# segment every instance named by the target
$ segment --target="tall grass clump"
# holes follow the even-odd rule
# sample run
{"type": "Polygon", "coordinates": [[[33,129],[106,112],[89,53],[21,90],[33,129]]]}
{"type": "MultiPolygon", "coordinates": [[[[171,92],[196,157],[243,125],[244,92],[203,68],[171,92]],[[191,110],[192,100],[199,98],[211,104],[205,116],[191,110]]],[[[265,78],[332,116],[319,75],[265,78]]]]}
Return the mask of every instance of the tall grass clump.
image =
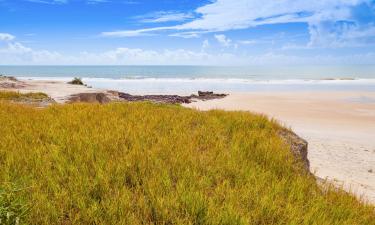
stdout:
{"type": "Polygon", "coordinates": [[[18,187],[13,184],[0,184],[0,224],[24,224],[24,218],[27,213],[28,209],[28,205],[24,201],[21,196],[22,196],[21,191],[22,193],[23,189],[18,187]]]}
{"type": "Polygon", "coordinates": [[[277,135],[280,127],[263,116],[242,112],[224,112],[220,111],[200,112],[176,106],[145,103],[120,103],[103,105],[89,104],[54,105],[44,109],[39,109],[0,101],[0,184],[22,184],[26,189],[12,192],[15,198],[22,199],[22,203],[13,204],[17,214],[27,207],[26,214],[19,218],[19,223],[32,224],[374,224],[375,218],[374,207],[359,202],[355,197],[334,188],[319,188],[313,177],[303,172],[303,166],[295,162],[289,148],[277,135]]]}
{"type": "Polygon", "coordinates": [[[10,91],[1,91],[0,89],[0,100],[22,101],[41,101],[45,99],[48,99],[48,95],[44,93],[38,92],[23,93],[10,91]]]}
{"type": "Polygon", "coordinates": [[[68,84],[79,85],[84,85],[84,84],[81,78],[75,77],[73,80],[68,82],[68,84]]]}

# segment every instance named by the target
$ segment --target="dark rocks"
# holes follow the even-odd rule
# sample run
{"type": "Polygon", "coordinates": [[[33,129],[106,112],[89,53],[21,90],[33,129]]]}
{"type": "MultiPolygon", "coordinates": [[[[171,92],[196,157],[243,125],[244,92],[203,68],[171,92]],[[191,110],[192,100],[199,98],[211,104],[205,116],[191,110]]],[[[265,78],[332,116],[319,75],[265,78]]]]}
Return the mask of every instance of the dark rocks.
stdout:
{"type": "Polygon", "coordinates": [[[217,94],[213,92],[208,92],[198,91],[198,96],[192,95],[193,96],[198,99],[203,100],[209,100],[214,99],[223,98],[227,96],[227,94],[217,94]]]}
{"type": "Polygon", "coordinates": [[[307,141],[306,141],[291,131],[284,129],[279,131],[279,135],[285,143],[286,142],[290,147],[291,151],[296,158],[297,160],[301,160],[306,170],[309,172],[309,168],[310,164],[308,158],[307,159],[308,149],[308,145],[307,141]]]}
{"type": "Polygon", "coordinates": [[[128,101],[148,101],[160,103],[177,104],[183,104],[183,103],[187,104],[191,103],[194,99],[197,100],[209,100],[214,99],[223,98],[228,95],[226,94],[216,94],[212,92],[205,92],[199,91],[197,95],[184,96],[174,95],[130,95],[132,94],[118,92],[118,97],[123,100],[128,101]]]}
{"type": "Polygon", "coordinates": [[[110,102],[111,100],[120,101],[126,101],[130,102],[141,101],[148,101],[157,103],[176,104],[188,104],[196,100],[208,100],[220,98],[227,96],[226,94],[216,94],[212,92],[198,92],[198,95],[183,96],[175,95],[131,95],[131,94],[114,91],[108,91],[105,93],[82,93],[73,95],[67,100],[71,103],[78,102],[84,102],[93,103],[97,102],[102,104],[110,102]]]}
{"type": "Polygon", "coordinates": [[[103,104],[105,103],[109,103],[111,100],[106,94],[102,93],[81,93],[79,94],[78,94],[70,96],[69,101],[71,103],[78,102],[97,103],[103,104]]]}
{"type": "Polygon", "coordinates": [[[150,101],[160,103],[178,104],[185,103],[191,103],[190,97],[188,96],[168,95],[142,95],[144,96],[138,95],[132,95],[125,93],[123,93],[119,92],[118,95],[120,99],[128,101],[150,101]]]}

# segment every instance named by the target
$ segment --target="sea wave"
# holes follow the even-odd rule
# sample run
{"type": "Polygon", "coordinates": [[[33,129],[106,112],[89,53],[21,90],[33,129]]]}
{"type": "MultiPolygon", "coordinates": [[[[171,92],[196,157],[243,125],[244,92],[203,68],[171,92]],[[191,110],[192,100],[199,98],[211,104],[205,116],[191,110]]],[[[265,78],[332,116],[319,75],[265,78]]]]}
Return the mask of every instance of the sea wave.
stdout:
{"type": "MultiPolygon", "coordinates": [[[[121,78],[104,78],[82,77],[84,83],[95,88],[115,90],[130,93],[139,93],[143,94],[150,93],[171,93],[188,94],[194,93],[200,90],[207,91],[226,92],[270,91],[330,91],[334,90],[341,91],[375,91],[375,79],[272,79],[268,80],[236,78],[159,78],[155,77],[121,78]]],[[[74,77],[17,77],[18,79],[47,80],[68,82],[74,77]]]]}
{"type": "MultiPolygon", "coordinates": [[[[166,78],[154,77],[134,76],[129,77],[120,78],[105,78],[81,77],[83,81],[92,82],[137,82],[176,83],[239,83],[270,84],[333,84],[356,83],[375,84],[375,78],[371,79],[371,78],[362,79],[358,78],[333,78],[311,79],[258,79],[250,78],[252,79],[242,78],[203,78],[205,77],[197,78],[166,78]]],[[[36,80],[69,81],[75,77],[54,77],[17,77],[18,79],[23,80],[36,80]]]]}

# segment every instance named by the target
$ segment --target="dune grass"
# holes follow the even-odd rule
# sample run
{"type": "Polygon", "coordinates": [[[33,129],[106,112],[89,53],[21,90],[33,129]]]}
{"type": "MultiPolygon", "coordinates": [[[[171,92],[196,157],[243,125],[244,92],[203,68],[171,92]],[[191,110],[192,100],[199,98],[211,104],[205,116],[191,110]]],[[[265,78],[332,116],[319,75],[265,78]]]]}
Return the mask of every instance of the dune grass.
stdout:
{"type": "Polygon", "coordinates": [[[44,93],[38,92],[23,93],[10,91],[0,91],[0,100],[20,101],[41,101],[48,98],[48,95],[44,93]]]}
{"type": "Polygon", "coordinates": [[[68,84],[79,85],[84,85],[84,84],[81,78],[75,77],[72,81],[68,82],[68,84]]]}
{"type": "Polygon", "coordinates": [[[225,112],[219,111],[201,112],[170,105],[157,105],[149,103],[120,103],[103,105],[89,104],[54,105],[44,109],[39,109],[0,101],[0,220],[12,225],[17,220],[19,224],[374,224],[375,218],[374,207],[364,205],[345,192],[331,188],[323,189],[318,186],[313,178],[304,172],[301,165],[295,163],[289,149],[276,134],[280,127],[265,117],[242,112],[225,112]]]}

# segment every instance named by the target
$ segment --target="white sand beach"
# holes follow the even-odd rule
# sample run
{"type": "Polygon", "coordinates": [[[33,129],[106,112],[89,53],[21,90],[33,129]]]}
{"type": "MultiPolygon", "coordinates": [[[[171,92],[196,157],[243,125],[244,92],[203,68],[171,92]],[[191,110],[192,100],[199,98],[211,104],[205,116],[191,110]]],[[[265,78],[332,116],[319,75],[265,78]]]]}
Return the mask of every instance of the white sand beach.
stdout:
{"type": "Polygon", "coordinates": [[[265,114],[276,119],[282,124],[292,129],[299,135],[307,140],[309,144],[308,158],[311,165],[311,170],[318,177],[334,182],[367,201],[375,203],[375,92],[318,92],[265,92],[231,93],[227,98],[208,101],[197,102],[184,106],[204,110],[214,109],[235,110],[245,110],[265,114]]]}
{"type": "Polygon", "coordinates": [[[68,101],[68,97],[75,94],[84,93],[93,93],[106,92],[106,90],[101,89],[91,88],[81,85],[72,85],[62,81],[44,80],[31,80],[33,79],[26,80],[22,80],[14,81],[6,79],[0,80],[0,90],[17,91],[22,93],[33,92],[42,92],[46,94],[52,98],[58,103],[64,103],[68,101]]]}

